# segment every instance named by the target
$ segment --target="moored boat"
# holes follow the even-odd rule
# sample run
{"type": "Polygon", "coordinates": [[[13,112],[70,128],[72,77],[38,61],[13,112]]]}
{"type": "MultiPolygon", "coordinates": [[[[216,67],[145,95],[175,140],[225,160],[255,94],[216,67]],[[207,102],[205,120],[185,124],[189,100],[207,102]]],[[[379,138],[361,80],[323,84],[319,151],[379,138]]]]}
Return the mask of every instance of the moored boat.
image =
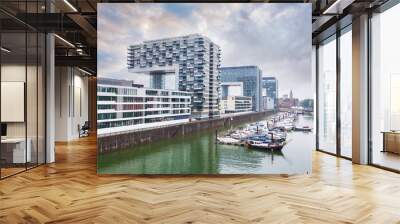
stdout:
{"type": "Polygon", "coordinates": [[[217,141],[218,143],[227,144],[240,144],[241,142],[240,140],[229,137],[217,137],[217,141]]]}
{"type": "Polygon", "coordinates": [[[296,131],[311,132],[312,130],[312,128],[308,126],[304,126],[302,127],[295,127],[294,131],[295,130],[296,131]]]}
{"type": "Polygon", "coordinates": [[[280,143],[276,142],[270,142],[252,141],[248,141],[247,143],[249,147],[254,148],[270,150],[281,150],[285,144],[284,142],[280,143]]]}

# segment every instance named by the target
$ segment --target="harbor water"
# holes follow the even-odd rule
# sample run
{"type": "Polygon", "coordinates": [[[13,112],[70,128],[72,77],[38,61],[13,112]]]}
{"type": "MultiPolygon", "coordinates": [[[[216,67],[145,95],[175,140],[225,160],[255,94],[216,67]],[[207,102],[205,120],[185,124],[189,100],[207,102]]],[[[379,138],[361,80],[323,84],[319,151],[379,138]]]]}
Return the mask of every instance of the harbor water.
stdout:
{"type": "MultiPolygon", "coordinates": [[[[178,137],[149,144],[141,145],[128,149],[124,149],[119,151],[98,155],[98,173],[101,174],[302,174],[311,172],[312,155],[312,151],[315,146],[315,137],[314,132],[289,132],[287,136],[287,143],[281,151],[274,151],[250,149],[243,146],[226,145],[216,144],[215,129],[210,131],[184,136],[178,137]]],[[[313,127],[313,116],[300,115],[296,122],[296,126],[306,126],[313,127]]]]}

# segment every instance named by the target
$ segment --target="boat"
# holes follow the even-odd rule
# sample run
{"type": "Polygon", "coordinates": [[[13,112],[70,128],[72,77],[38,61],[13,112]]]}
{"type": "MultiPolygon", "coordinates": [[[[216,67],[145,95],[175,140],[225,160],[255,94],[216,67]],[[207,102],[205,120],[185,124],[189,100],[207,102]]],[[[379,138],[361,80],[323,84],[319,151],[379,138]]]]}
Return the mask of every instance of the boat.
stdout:
{"type": "Polygon", "coordinates": [[[268,133],[270,136],[269,138],[273,140],[274,141],[278,142],[282,142],[286,141],[286,133],[282,133],[272,132],[272,131],[268,133]]]}
{"type": "Polygon", "coordinates": [[[227,144],[232,144],[236,145],[241,143],[241,140],[236,139],[229,137],[217,137],[217,141],[218,143],[227,144]]]}
{"type": "Polygon", "coordinates": [[[252,142],[262,142],[266,143],[268,142],[272,142],[271,137],[267,135],[254,135],[250,137],[247,140],[247,141],[252,142]]]}
{"type": "Polygon", "coordinates": [[[217,137],[217,143],[221,144],[240,145],[246,145],[251,148],[255,149],[266,150],[264,149],[273,150],[281,150],[286,143],[287,131],[294,129],[295,117],[287,115],[279,117],[274,117],[273,119],[269,119],[248,124],[238,129],[230,131],[224,135],[217,137]]]}
{"type": "Polygon", "coordinates": [[[274,142],[270,142],[252,141],[248,141],[247,143],[249,147],[254,148],[260,149],[275,150],[281,150],[285,144],[284,142],[282,143],[274,142]]]}
{"type": "Polygon", "coordinates": [[[241,130],[230,134],[229,136],[232,138],[239,140],[245,140],[250,136],[253,134],[249,131],[247,130],[241,130]]]}
{"type": "Polygon", "coordinates": [[[312,128],[308,126],[304,126],[302,127],[295,127],[294,131],[295,130],[296,131],[311,132],[312,130],[312,128]]]}

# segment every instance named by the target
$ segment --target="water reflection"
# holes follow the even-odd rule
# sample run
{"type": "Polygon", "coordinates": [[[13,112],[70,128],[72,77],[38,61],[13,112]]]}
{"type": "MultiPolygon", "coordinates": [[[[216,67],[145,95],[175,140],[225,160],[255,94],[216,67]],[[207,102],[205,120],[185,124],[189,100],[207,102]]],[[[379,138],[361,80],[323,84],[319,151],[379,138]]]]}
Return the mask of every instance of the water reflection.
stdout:
{"type": "MultiPolygon", "coordinates": [[[[312,133],[294,132],[288,134],[288,144],[280,151],[267,151],[250,149],[241,146],[223,145],[215,144],[215,135],[214,131],[209,131],[188,136],[180,137],[151,144],[143,145],[117,152],[101,155],[99,155],[98,170],[99,173],[116,174],[249,174],[306,173],[311,170],[311,152],[314,145],[314,138],[312,133]]],[[[298,125],[305,125],[312,126],[312,117],[301,116],[298,121],[298,125]]]]}

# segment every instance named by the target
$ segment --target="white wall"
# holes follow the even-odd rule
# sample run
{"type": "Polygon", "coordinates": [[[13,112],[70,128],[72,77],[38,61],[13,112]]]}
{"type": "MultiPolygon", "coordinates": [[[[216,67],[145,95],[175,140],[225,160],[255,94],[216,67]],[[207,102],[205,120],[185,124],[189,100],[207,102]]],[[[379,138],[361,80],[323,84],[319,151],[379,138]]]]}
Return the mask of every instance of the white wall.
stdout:
{"type": "Polygon", "coordinates": [[[38,158],[40,163],[44,163],[44,153],[45,147],[44,136],[45,132],[44,128],[45,124],[44,109],[44,84],[42,68],[40,67],[22,64],[14,63],[12,64],[3,64],[1,67],[1,75],[2,87],[8,82],[12,83],[17,82],[20,84],[24,83],[26,86],[26,107],[24,97],[25,90],[24,87],[17,90],[15,89],[16,92],[12,93],[12,90],[9,90],[2,88],[2,100],[5,97],[15,101],[15,103],[20,105],[17,107],[7,106],[2,103],[2,114],[6,113],[19,113],[19,117],[18,121],[6,122],[7,126],[7,138],[24,138],[25,134],[29,140],[29,146],[32,152],[32,160],[30,161],[36,162],[36,158],[38,158]],[[15,95],[18,94],[22,94],[18,102],[7,95],[15,95]],[[26,111],[26,120],[24,116],[26,111]]]}
{"type": "Polygon", "coordinates": [[[55,87],[56,85],[55,98],[55,141],[70,141],[79,138],[78,125],[83,125],[85,121],[88,121],[88,78],[81,72],[75,68],[69,67],[56,67],[56,80],[55,87]]]}
{"type": "MultiPolygon", "coordinates": [[[[26,70],[25,64],[23,65],[13,64],[9,64],[7,65],[2,65],[1,68],[1,81],[12,81],[25,82],[25,75],[26,73],[25,68],[26,70]]],[[[7,137],[25,137],[25,122],[7,122],[7,137]]],[[[7,108],[1,108],[1,110],[7,110],[7,108]]]]}
{"type": "MultiPolygon", "coordinates": [[[[27,102],[27,106],[28,138],[31,132],[35,131],[35,136],[36,134],[37,118],[36,111],[37,102],[36,95],[36,80],[32,80],[31,74],[36,74],[36,67],[31,66],[25,67],[25,64],[21,65],[17,64],[6,64],[1,66],[1,82],[22,82],[26,83],[26,70],[28,73],[27,102]]],[[[9,137],[25,137],[25,122],[7,122],[7,133],[9,137]]],[[[10,110],[10,108],[1,108],[1,110],[10,110]]],[[[40,108],[42,105],[39,105],[40,108]]],[[[24,108],[21,109],[24,110],[24,108]]]]}
{"type": "Polygon", "coordinates": [[[3,108],[1,111],[1,122],[25,122],[24,114],[25,90],[25,82],[9,82],[1,81],[1,108],[3,108]]]}

